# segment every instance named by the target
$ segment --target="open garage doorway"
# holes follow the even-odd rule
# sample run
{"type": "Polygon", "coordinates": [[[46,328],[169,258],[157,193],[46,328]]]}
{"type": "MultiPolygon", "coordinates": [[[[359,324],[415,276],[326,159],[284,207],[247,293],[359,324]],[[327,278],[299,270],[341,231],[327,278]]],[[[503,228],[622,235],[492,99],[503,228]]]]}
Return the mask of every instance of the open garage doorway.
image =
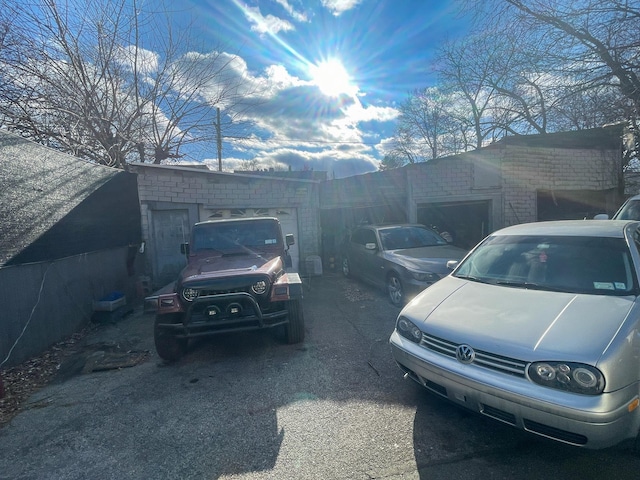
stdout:
{"type": "Polygon", "coordinates": [[[343,243],[349,234],[355,227],[366,224],[407,223],[407,218],[403,201],[398,201],[387,204],[362,207],[346,207],[321,210],[320,218],[322,234],[321,254],[325,270],[333,271],[338,269],[343,243]]]}
{"type": "Polygon", "coordinates": [[[491,201],[472,201],[470,202],[440,203],[420,204],[417,209],[417,219],[419,223],[432,227],[440,232],[445,231],[449,232],[453,238],[452,243],[460,248],[471,249],[491,231],[490,214],[491,201]]]}
{"type": "Polygon", "coordinates": [[[546,190],[537,190],[537,218],[539,221],[577,219],[590,219],[600,213],[607,213],[613,215],[623,200],[616,189],[598,191],[590,191],[582,190],[578,191],[546,190]]]}

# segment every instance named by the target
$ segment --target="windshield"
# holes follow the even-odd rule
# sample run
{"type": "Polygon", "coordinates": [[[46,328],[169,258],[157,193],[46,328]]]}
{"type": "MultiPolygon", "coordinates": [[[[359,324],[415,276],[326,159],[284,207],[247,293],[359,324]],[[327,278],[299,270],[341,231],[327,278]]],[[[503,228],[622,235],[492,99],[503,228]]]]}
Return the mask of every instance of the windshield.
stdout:
{"type": "Polygon", "coordinates": [[[257,221],[253,222],[237,222],[202,224],[194,226],[192,244],[190,248],[193,253],[206,250],[215,250],[223,253],[231,251],[237,251],[243,247],[248,247],[252,249],[257,249],[274,246],[282,243],[280,236],[280,230],[277,223],[273,221],[257,221]]]}
{"type": "Polygon", "coordinates": [[[383,250],[391,250],[417,248],[430,246],[445,245],[447,244],[446,240],[432,230],[418,226],[398,226],[379,230],[383,250]]]}
{"type": "Polygon", "coordinates": [[[640,220],[640,200],[633,200],[626,203],[617,214],[614,218],[621,220],[640,220]]]}
{"type": "Polygon", "coordinates": [[[550,237],[536,236],[495,236],[489,238],[465,260],[455,272],[453,276],[489,283],[519,287],[592,294],[621,295],[637,294],[637,281],[630,253],[623,239],[567,236],[550,237]]]}

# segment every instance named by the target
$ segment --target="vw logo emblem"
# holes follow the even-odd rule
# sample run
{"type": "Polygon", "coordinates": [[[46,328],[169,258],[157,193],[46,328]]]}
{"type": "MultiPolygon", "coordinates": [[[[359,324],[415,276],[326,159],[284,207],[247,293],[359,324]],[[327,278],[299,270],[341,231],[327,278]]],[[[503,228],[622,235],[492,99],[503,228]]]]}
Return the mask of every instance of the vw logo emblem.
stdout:
{"type": "Polygon", "coordinates": [[[469,345],[463,344],[457,347],[456,352],[456,357],[461,363],[468,364],[472,363],[475,358],[475,352],[469,345]]]}

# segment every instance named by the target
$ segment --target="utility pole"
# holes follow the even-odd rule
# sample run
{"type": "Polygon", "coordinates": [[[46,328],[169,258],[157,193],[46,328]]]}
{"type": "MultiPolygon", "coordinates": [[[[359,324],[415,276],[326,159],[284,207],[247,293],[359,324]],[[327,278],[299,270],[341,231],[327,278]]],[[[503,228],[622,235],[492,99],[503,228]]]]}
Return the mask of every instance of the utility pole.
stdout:
{"type": "Polygon", "coordinates": [[[218,106],[216,109],[217,113],[216,132],[217,147],[218,159],[218,169],[221,173],[222,169],[222,145],[221,126],[220,113],[220,109],[218,106]]]}

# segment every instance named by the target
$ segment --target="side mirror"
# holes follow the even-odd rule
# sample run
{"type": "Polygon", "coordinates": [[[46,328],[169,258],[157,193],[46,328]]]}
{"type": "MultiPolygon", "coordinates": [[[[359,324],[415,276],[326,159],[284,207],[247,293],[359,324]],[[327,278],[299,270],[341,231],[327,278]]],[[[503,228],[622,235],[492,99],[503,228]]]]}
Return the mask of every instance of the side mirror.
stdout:
{"type": "Polygon", "coordinates": [[[594,216],[595,221],[596,220],[608,220],[609,218],[608,214],[598,214],[594,216]]]}
{"type": "Polygon", "coordinates": [[[180,246],[180,252],[185,255],[189,255],[190,252],[189,243],[182,243],[180,246]]]}
{"type": "Polygon", "coordinates": [[[377,244],[375,243],[367,243],[365,244],[365,248],[366,250],[370,250],[372,251],[377,249],[377,244]]]}
{"type": "Polygon", "coordinates": [[[285,236],[285,240],[286,244],[288,247],[295,244],[294,234],[286,234],[285,236]]]}
{"type": "Polygon", "coordinates": [[[458,260],[449,260],[446,265],[447,269],[452,270],[454,270],[457,266],[459,262],[458,260]]]}

